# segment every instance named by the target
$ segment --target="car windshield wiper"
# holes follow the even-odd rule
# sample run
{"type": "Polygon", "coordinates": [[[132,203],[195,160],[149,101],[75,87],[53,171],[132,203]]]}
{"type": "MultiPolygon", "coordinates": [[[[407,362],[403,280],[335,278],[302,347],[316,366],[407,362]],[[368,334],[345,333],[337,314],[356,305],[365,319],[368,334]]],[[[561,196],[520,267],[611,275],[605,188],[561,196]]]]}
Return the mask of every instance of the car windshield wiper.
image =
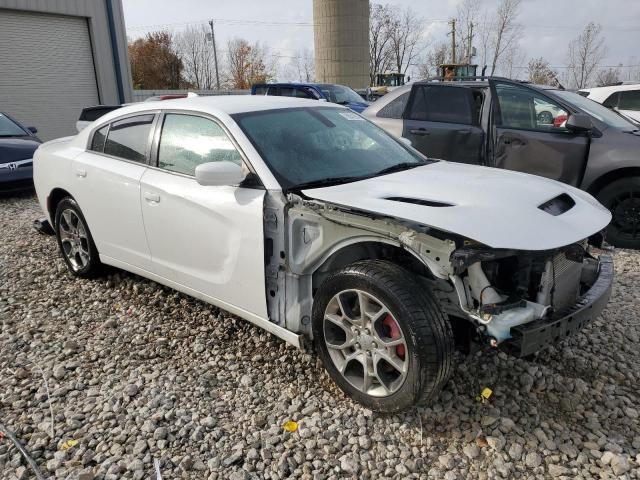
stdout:
{"type": "Polygon", "coordinates": [[[377,172],[375,176],[383,175],[410,169],[425,165],[428,163],[426,162],[403,162],[383,169],[377,172]]]}
{"type": "Polygon", "coordinates": [[[336,177],[331,177],[298,184],[291,188],[299,189],[323,187],[341,184],[361,180],[369,177],[367,176],[340,176],[336,177]]]}

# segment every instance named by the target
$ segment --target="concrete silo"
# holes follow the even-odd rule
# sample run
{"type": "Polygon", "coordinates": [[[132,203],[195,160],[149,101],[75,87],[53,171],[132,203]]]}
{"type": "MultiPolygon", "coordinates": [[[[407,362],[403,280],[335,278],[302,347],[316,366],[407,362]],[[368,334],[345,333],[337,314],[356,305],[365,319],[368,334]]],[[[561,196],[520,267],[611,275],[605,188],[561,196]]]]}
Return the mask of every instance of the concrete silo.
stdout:
{"type": "Polygon", "coordinates": [[[315,71],[316,79],[321,82],[344,84],[354,88],[363,88],[369,85],[369,0],[313,0],[315,63],[315,71]]]}

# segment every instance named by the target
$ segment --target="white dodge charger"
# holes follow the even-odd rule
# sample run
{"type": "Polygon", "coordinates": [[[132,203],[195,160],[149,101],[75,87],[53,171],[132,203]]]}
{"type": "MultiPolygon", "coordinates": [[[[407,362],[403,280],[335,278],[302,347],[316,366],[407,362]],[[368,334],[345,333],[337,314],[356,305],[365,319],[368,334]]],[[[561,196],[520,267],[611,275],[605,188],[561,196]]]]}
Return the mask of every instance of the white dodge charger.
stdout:
{"type": "Polygon", "coordinates": [[[255,96],[194,98],[126,106],[102,117],[74,137],[47,142],[38,149],[34,161],[34,179],[40,204],[55,230],[61,253],[72,275],[94,277],[105,263],[146,277],[231,312],[299,347],[311,339],[330,376],[349,396],[377,411],[399,411],[434,398],[447,380],[455,347],[468,351],[482,345],[501,348],[514,355],[527,356],[579,330],[606,306],[611,288],[613,269],[609,256],[594,257],[590,245],[610,220],[609,212],[585,192],[536,176],[428,159],[349,109],[307,100],[255,96]]]}

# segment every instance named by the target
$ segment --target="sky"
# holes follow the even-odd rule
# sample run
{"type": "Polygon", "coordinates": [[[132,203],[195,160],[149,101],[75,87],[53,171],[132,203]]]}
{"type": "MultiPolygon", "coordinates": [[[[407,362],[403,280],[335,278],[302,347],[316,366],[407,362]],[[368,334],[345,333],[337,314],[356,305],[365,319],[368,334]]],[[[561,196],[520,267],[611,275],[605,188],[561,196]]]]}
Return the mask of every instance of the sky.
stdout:
{"type": "MultiPolygon", "coordinates": [[[[283,72],[286,64],[302,49],[313,49],[313,29],[312,0],[275,0],[270,2],[263,0],[185,0],[175,1],[141,0],[122,0],[128,36],[135,39],[149,31],[164,29],[179,31],[188,25],[205,24],[210,18],[215,20],[216,42],[222,50],[228,39],[240,37],[252,42],[258,41],[268,45],[272,60],[280,65],[279,72],[283,72]]],[[[523,54],[520,70],[524,79],[526,64],[530,58],[544,57],[559,73],[567,63],[567,46],[591,20],[601,24],[607,52],[602,64],[607,66],[636,65],[635,69],[640,69],[640,0],[523,0],[518,19],[522,34],[519,44],[523,54]]],[[[384,3],[404,8],[411,7],[424,22],[424,38],[431,43],[447,41],[448,20],[455,15],[460,0],[390,0],[384,3]]],[[[485,9],[495,10],[498,0],[481,0],[485,9]]],[[[623,80],[626,69],[621,69],[623,80]]]]}

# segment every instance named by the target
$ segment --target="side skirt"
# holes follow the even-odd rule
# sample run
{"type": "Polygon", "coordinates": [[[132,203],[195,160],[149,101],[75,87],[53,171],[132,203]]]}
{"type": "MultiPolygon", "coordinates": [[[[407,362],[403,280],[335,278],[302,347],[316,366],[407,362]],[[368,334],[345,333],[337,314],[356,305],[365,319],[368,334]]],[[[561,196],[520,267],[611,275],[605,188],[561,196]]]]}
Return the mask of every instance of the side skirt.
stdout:
{"type": "Polygon", "coordinates": [[[288,330],[273,323],[268,320],[233,305],[226,303],[178,283],[172,281],[148,271],[104,255],[100,255],[101,262],[112,266],[144,277],[215,306],[240,317],[278,337],[290,344],[298,348],[302,348],[302,336],[288,330]]]}

